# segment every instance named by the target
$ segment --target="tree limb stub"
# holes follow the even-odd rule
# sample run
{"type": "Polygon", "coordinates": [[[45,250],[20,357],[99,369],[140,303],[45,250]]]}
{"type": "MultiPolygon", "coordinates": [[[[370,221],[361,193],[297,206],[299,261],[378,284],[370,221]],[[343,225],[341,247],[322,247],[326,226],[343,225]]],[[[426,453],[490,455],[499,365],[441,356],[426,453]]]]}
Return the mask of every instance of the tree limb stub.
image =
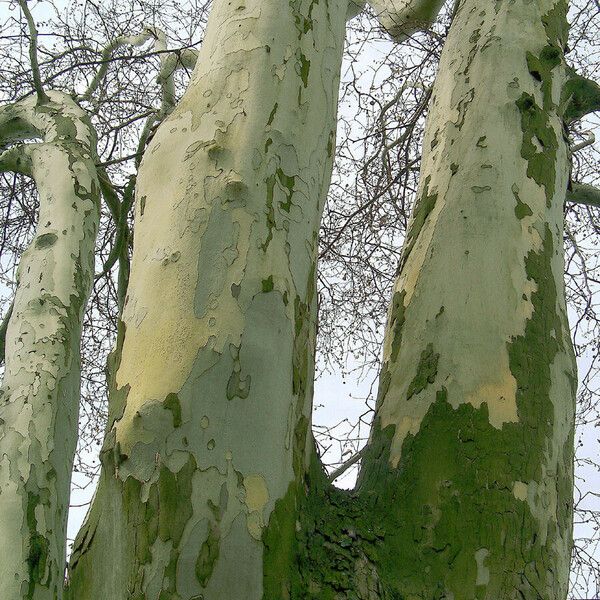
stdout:
{"type": "Polygon", "coordinates": [[[586,205],[593,207],[600,207],[600,189],[594,186],[588,184],[572,183],[572,189],[567,190],[566,200],[573,203],[586,205]]]}
{"type": "Polygon", "coordinates": [[[370,0],[370,4],[374,11],[381,25],[396,42],[402,42],[416,32],[426,30],[434,23],[444,3],[444,0],[370,0]]]}
{"type": "Polygon", "coordinates": [[[590,113],[600,111],[600,85],[594,81],[576,73],[574,69],[569,69],[570,76],[564,87],[563,94],[563,102],[567,103],[564,115],[564,119],[568,123],[578,120],[590,113]]]}

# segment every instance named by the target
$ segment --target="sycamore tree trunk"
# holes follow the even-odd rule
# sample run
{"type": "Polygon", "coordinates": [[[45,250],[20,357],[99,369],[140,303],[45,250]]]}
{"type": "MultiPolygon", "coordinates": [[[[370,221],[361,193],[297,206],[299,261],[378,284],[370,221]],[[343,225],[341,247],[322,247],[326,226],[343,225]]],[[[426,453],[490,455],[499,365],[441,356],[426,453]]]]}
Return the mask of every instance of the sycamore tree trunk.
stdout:
{"type": "Polygon", "coordinates": [[[566,4],[555,0],[505,2],[464,0],[458,4],[435,86],[425,141],[419,198],[409,230],[390,311],[375,422],[356,491],[345,493],[328,485],[308,434],[312,386],[316,235],[332,162],[338,77],[348,0],[273,2],[215,1],[196,71],[184,99],[158,131],[146,153],[138,179],[134,257],[118,347],[113,362],[109,429],[102,453],[103,470],[99,490],[72,553],[68,596],[74,600],[276,600],[301,598],[371,600],[565,600],[570,549],[575,375],[562,283],[562,208],[568,176],[568,158],[562,128],[566,4]]]}
{"type": "Polygon", "coordinates": [[[565,67],[563,52],[567,38],[566,1],[502,2],[460,1],[443,53],[425,135],[419,196],[404,247],[389,318],[374,427],[360,477],[359,491],[386,524],[379,566],[400,598],[565,600],[570,562],[574,408],[576,374],[564,299],[562,234],[563,206],[568,178],[568,157],[562,122],[565,67]]]}
{"type": "Polygon", "coordinates": [[[64,575],[66,532],[72,463],[76,445],[80,389],[80,340],[83,312],[93,281],[94,247],[99,215],[99,191],[95,162],[95,135],[87,116],[66,94],[52,92],[39,104],[34,96],[0,109],[0,144],[12,144],[31,138],[42,138],[40,142],[14,145],[0,156],[0,169],[25,173],[34,179],[39,197],[39,216],[35,236],[21,258],[17,276],[17,289],[6,335],[4,376],[0,390],[0,537],[2,549],[0,564],[0,599],[58,600],[62,597],[64,575]]]}
{"type": "MultiPolygon", "coordinates": [[[[301,474],[311,408],[315,322],[315,264],[319,223],[332,168],[339,78],[348,1],[215,0],[195,72],[183,100],[160,128],[146,152],[138,174],[134,253],[111,398],[109,431],[102,451],[103,472],[94,503],[74,548],[70,569],[70,597],[78,600],[261,599],[268,588],[262,572],[278,568],[265,553],[264,533],[275,506],[301,474]]],[[[294,522],[285,534],[293,536],[294,522]]]]}

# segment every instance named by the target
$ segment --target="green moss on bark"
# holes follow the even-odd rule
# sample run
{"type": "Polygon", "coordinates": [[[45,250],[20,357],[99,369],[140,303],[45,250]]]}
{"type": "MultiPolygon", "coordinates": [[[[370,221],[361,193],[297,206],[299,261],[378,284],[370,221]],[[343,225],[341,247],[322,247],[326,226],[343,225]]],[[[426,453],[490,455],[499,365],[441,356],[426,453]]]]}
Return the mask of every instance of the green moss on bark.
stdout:
{"type": "MultiPolygon", "coordinates": [[[[438,598],[453,597],[457,600],[518,597],[527,600],[554,600],[564,594],[568,573],[555,573],[556,565],[561,563],[559,536],[568,539],[570,535],[573,449],[571,435],[558,449],[559,457],[553,454],[554,408],[550,395],[552,379],[551,366],[558,353],[563,351],[563,321],[557,311],[557,290],[551,266],[554,249],[551,231],[546,225],[541,252],[528,252],[525,262],[527,277],[537,285],[531,296],[534,311],[521,336],[517,336],[508,343],[510,368],[517,382],[518,422],[505,423],[499,430],[490,424],[487,404],[483,403],[480,408],[464,403],[455,408],[449,403],[447,392],[442,386],[415,436],[409,433],[403,444],[400,462],[395,470],[389,464],[389,450],[394,433],[393,425],[382,430],[377,419],[359,486],[361,501],[366,502],[374,522],[383,525],[385,543],[376,547],[376,563],[383,588],[392,591],[399,598],[438,598]],[[533,513],[529,503],[514,497],[514,482],[529,484],[533,498],[547,483],[560,494],[554,511],[539,507],[548,514],[546,520],[533,513]],[[547,462],[559,465],[554,481],[548,481],[547,462]],[[486,578],[478,570],[476,553],[484,558],[486,578]]],[[[573,397],[564,400],[573,404],[573,397]]]]}
{"type": "Polygon", "coordinates": [[[176,581],[173,574],[176,570],[180,550],[179,546],[186,525],[193,515],[192,498],[192,478],[197,466],[194,458],[190,455],[187,460],[176,473],[165,466],[160,467],[158,480],[150,485],[147,495],[142,493],[143,483],[129,476],[123,483],[123,504],[126,520],[134,542],[134,554],[129,587],[132,598],[145,598],[145,588],[148,582],[144,578],[144,565],[152,563],[152,547],[156,541],[170,542],[172,546],[169,561],[164,568],[161,579],[161,594],[165,594],[169,598],[176,598],[176,581]]]}
{"type": "Polygon", "coordinates": [[[27,562],[29,577],[27,598],[33,598],[37,586],[50,587],[50,581],[47,581],[47,563],[49,556],[49,544],[48,539],[39,533],[36,515],[35,516],[36,508],[41,505],[40,495],[28,492],[27,496],[26,519],[28,531],[28,536],[27,540],[28,546],[27,562]]]}
{"type": "Polygon", "coordinates": [[[414,395],[419,393],[425,389],[429,384],[433,384],[437,373],[439,354],[433,352],[433,344],[430,343],[422,353],[420,359],[416,374],[409,386],[407,392],[407,399],[409,399],[414,395]]]}
{"type": "Polygon", "coordinates": [[[406,293],[404,289],[401,292],[397,291],[393,295],[388,329],[391,331],[392,338],[390,359],[393,363],[396,361],[402,340],[402,329],[405,318],[405,311],[404,300],[406,293]]]}
{"type": "Polygon", "coordinates": [[[562,60],[562,53],[561,49],[555,46],[549,45],[543,48],[538,57],[530,52],[526,54],[527,65],[530,73],[534,79],[541,83],[541,87],[543,96],[543,105],[545,110],[550,110],[554,105],[552,98],[552,73],[553,69],[561,64],[562,60]]]}
{"type": "Polygon", "coordinates": [[[515,186],[513,186],[512,191],[516,201],[516,205],[514,211],[516,217],[520,220],[528,216],[532,216],[533,213],[529,205],[523,202],[520,197],[518,193],[518,188],[515,186]]]}
{"type": "Polygon", "coordinates": [[[180,427],[182,422],[181,411],[181,406],[180,401],[178,395],[174,393],[171,393],[167,395],[163,404],[164,408],[168,410],[172,413],[173,427],[175,428],[180,427]]]}
{"type": "Polygon", "coordinates": [[[219,555],[220,541],[220,533],[217,526],[211,525],[207,538],[203,543],[200,550],[196,564],[195,570],[197,579],[202,587],[206,587],[209,581],[219,555]]]}
{"type": "Polygon", "coordinates": [[[431,178],[429,175],[425,180],[422,192],[416,202],[413,212],[412,220],[409,227],[400,262],[399,270],[401,270],[411,252],[426,221],[429,215],[435,206],[438,195],[437,193],[429,193],[429,185],[431,178]]]}
{"type": "Polygon", "coordinates": [[[535,98],[530,94],[524,92],[516,102],[517,107],[520,111],[523,136],[521,155],[527,162],[527,176],[531,178],[539,185],[545,188],[547,206],[550,207],[554,196],[556,175],[556,161],[558,145],[558,140],[555,132],[551,124],[548,112],[537,105],[535,98]]]}

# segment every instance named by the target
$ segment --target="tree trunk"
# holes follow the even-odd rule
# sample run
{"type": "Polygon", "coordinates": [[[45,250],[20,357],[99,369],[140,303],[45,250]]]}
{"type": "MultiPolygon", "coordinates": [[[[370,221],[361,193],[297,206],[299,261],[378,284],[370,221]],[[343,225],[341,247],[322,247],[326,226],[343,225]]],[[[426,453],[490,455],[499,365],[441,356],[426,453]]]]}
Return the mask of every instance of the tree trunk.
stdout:
{"type": "Polygon", "coordinates": [[[576,372],[564,300],[562,242],[563,205],[568,177],[568,155],[562,127],[561,91],[565,80],[566,2],[554,0],[504,3],[461,1],[444,48],[424,142],[420,190],[404,248],[389,317],[374,428],[360,478],[359,493],[386,524],[384,545],[378,556],[379,575],[401,598],[507,599],[556,600],[566,598],[570,560],[574,407],[576,372]]]}
{"type": "MultiPolygon", "coordinates": [[[[330,177],[335,140],[338,86],[348,0],[311,1],[215,0],[196,69],[184,98],[156,134],[143,159],[138,179],[134,256],[123,317],[122,338],[111,400],[109,432],[102,451],[103,473],[93,506],[75,545],[70,568],[70,596],[78,600],[195,598],[260,600],[271,584],[262,569],[271,572],[263,535],[277,501],[294,502],[295,483],[302,473],[311,406],[315,323],[315,267],[318,227],[330,177]]],[[[285,535],[292,537],[296,522],[285,522],[285,535]]]]}
{"type": "Polygon", "coordinates": [[[0,398],[0,537],[3,553],[0,563],[0,597],[7,600],[56,600],[62,598],[65,558],[66,528],[72,467],[77,435],[80,388],[80,340],[83,312],[93,282],[94,248],[99,216],[99,188],[95,171],[95,136],[86,115],[67,95],[51,91],[48,102],[37,106],[35,96],[0,110],[0,138],[10,142],[31,137],[43,137],[43,142],[13,147],[10,168],[33,176],[39,196],[39,217],[35,236],[21,258],[17,275],[18,285],[6,336],[6,363],[0,398]]]}

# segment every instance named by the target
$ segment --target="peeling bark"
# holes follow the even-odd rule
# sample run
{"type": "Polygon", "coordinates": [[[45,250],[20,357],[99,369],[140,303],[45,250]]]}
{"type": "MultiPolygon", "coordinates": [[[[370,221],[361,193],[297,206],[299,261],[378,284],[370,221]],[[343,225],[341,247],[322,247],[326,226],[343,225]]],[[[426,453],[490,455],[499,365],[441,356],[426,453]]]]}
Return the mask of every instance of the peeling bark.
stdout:
{"type": "Polygon", "coordinates": [[[401,597],[512,598],[555,600],[566,598],[571,544],[573,437],[576,373],[567,320],[563,285],[562,210],[568,178],[568,151],[563,137],[561,92],[567,77],[563,54],[567,34],[566,3],[555,0],[531,3],[467,2],[461,2],[443,51],[425,137],[420,191],[404,249],[389,319],[374,427],[360,477],[360,494],[373,494],[392,503],[380,570],[392,575],[392,587],[401,597]]]}
{"type": "MultiPolygon", "coordinates": [[[[137,180],[135,249],[117,348],[112,358],[109,426],[102,452],[102,474],[97,494],[73,549],[66,597],[73,600],[278,600],[285,599],[362,600],[452,598],[456,600],[558,600],[566,597],[570,545],[575,373],[562,285],[562,207],[568,180],[568,150],[561,131],[568,99],[563,51],[567,32],[565,3],[549,0],[532,3],[460,2],[442,58],[426,134],[419,197],[407,236],[389,316],[375,423],[356,491],[346,492],[331,487],[313,450],[310,429],[315,323],[315,267],[317,234],[332,163],[338,86],[345,20],[361,2],[302,0],[216,0],[193,78],[184,98],[160,127],[146,151],[137,180]]],[[[405,35],[412,23],[430,22],[440,2],[390,3],[384,9],[406,17],[388,27],[405,35]]],[[[45,250],[58,242],[44,231],[40,236],[45,250]]]]}
{"type": "Polygon", "coordinates": [[[268,595],[263,582],[264,532],[276,505],[304,469],[304,449],[310,416],[313,370],[316,239],[333,161],[339,76],[348,1],[215,1],[195,72],[181,102],[159,128],[145,154],[136,183],[135,250],[123,315],[122,342],[111,401],[111,424],[102,452],[103,472],[93,507],[75,544],[70,571],[70,597],[80,600],[147,598],[241,598],[257,600],[268,595]]]}
{"type": "Polygon", "coordinates": [[[67,95],[49,91],[47,102],[38,105],[33,97],[0,109],[0,140],[13,142],[27,137],[41,137],[43,141],[22,146],[23,163],[36,183],[40,202],[39,219],[34,238],[21,258],[17,275],[17,289],[6,333],[6,366],[0,394],[0,535],[4,551],[0,566],[0,597],[7,600],[54,600],[62,598],[65,557],[66,529],[72,464],[77,438],[80,380],[80,340],[83,312],[93,278],[94,247],[99,215],[99,188],[95,171],[95,135],[85,114],[67,95]]]}

